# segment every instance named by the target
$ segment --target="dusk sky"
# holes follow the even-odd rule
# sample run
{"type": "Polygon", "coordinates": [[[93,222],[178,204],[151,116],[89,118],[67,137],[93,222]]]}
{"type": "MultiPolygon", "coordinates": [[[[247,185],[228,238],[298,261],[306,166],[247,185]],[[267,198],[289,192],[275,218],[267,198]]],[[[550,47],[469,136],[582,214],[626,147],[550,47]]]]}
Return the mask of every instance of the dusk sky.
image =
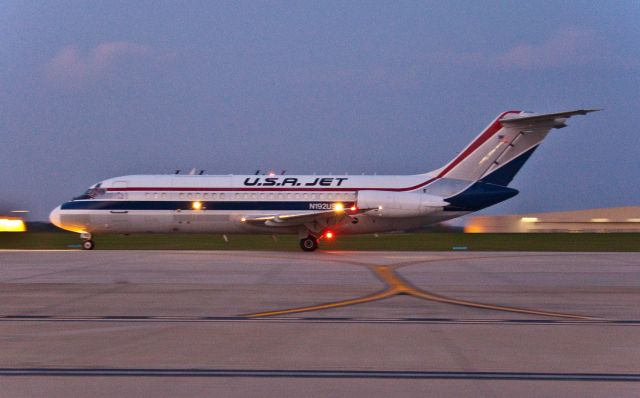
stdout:
{"type": "Polygon", "coordinates": [[[237,1],[167,2],[155,1],[2,1],[0,9],[0,213],[17,208],[32,210],[29,220],[45,220],[50,210],[102,179],[129,174],[167,174],[176,169],[204,169],[211,174],[251,174],[256,170],[287,170],[289,174],[323,173],[414,174],[436,169],[452,158],[500,112],[513,109],[552,112],[586,108],[604,108],[602,112],[572,118],[567,129],[554,130],[512,184],[521,194],[482,213],[497,214],[640,205],[640,1],[557,1],[527,2],[497,1],[347,2],[307,1],[291,2],[237,1]]]}

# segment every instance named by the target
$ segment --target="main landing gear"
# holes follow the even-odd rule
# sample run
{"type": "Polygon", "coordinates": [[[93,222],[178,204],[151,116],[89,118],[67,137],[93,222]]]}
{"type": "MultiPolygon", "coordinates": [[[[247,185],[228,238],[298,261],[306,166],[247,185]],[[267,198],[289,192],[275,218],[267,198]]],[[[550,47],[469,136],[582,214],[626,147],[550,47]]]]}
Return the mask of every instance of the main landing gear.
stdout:
{"type": "Polygon", "coordinates": [[[82,233],[80,236],[83,241],[82,244],[82,249],[85,250],[90,250],[94,249],[95,245],[92,239],[92,235],[89,233],[82,233]]]}
{"type": "Polygon", "coordinates": [[[311,235],[308,236],[300,240],[300,246],[303,251],[310,252],[315,251],[318,247],[318,243],[317,238],[311,235]]]}

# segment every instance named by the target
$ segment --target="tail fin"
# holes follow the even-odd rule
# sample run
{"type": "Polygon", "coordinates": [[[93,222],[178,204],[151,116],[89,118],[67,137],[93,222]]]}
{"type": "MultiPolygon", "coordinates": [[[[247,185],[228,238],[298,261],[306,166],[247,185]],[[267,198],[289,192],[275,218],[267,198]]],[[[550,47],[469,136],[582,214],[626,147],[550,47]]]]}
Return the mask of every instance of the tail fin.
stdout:
{"type": "Polygon", "coordinates": [[[538,115],[517,111],[509,111],[501,114],[455,158],[439,171],[438,178],[448,178],[472,182],[481,181],[506,187],[551,129],[566,127],[565,121],[570,117],[576,115],[584,115],[597,110],[576,110],[567,112],[538,115]]]}

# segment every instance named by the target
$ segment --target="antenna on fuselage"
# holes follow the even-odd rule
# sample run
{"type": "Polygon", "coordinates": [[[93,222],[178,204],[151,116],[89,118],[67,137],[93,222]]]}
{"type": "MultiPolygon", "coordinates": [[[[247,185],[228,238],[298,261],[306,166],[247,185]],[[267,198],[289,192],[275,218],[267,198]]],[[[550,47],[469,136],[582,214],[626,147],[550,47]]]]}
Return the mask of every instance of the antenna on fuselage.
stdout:
{"type": "Polygon", "coordinates": [[[282,170],[281,173],[281,175],[285,175],[286,171],[287,170],[282,170]]]}
{"type": "Polygon", "coordinates": [[[205,171],[204,169],[201,169],[198,174],[199,175],[203,175],[205,171]]]}
{"type": "Polygon", "coordinates": [[[196,173],[196,168],[193,168],[193,170],[192,168],[188,174],[189,175],[195,175],[196,173]]]}
{"type": "Polygon", "coordinates": [[[254,175],[259,175],[259,174],[261,170],[259,169],[255,171],[254,175]]]}
{"type": "Polygon", "coordinates": [[[180,169],[176,169],[174,173],[175,174],[177,175],[180,174],[181,170],[180,169]]]}

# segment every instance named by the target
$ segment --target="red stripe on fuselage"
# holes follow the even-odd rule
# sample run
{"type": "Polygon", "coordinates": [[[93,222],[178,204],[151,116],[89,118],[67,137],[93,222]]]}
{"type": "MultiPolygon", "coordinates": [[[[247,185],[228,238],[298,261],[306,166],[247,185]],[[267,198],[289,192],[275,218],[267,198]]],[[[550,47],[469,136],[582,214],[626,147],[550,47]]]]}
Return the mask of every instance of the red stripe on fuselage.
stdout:
{"type": "Polygon", "coordinates": [[[352,188],[345,187],[335,188],[270,188],[240,187],[236,188],[230,187],[209,188],[191,187],[187,188],[173,187],[138,187],[116,188],[107,188],[107,191],[213,191],[239,191],[286,192],[301,192],[305,191],[320,192],[344,192],[351,191],[372,190],[391,191],[398,192],[415,190],[423,187],[443,177],[499,131],[502,127],[500,120],[509,113],[520,113],[520,111],[507,111],[498,116],[493,123],[489,126],[461,153],[452,161],[435,177],[414,186],[402,188],[388,188],[390,187],[378,188],[372,187],[360,188],[356,187],[352,188]]]}
{"type": "Polygon", "coordinates": [[[249,191],[272,192],[345,192],[367,190],[401,191],[414,190],[430,183],[438,178],[433,178],[420,184],[406,188],[394,188],[358,187],[350,188],[346,187],[326,188],[299,188],[295,187],[289,188],[285,187],[275,188],[249,187],[219,187],[215,188],[209,187],[186,187],[182,188],[178,187],[138,187],[116,188],[107,188],[106,191],[115,191],[119,192],[128,191],[182,191],[186,192],[205,191],[222,191],[226,192],[231,191],[249,191]]]}

